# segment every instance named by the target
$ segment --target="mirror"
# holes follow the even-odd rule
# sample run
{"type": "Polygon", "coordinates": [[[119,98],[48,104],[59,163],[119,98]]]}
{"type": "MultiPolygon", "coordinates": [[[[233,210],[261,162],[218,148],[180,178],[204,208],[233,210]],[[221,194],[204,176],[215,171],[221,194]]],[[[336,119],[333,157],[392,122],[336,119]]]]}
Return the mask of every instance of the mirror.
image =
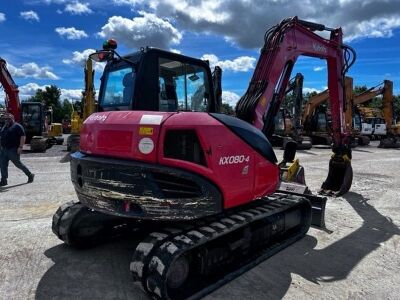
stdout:
{"type": "Polygon", "coordinates": [[[89,55],[89,58],[96,62],[105,62],[113,60],[114,56],[114,52],[109,50],[99,50],[89,55]]]}

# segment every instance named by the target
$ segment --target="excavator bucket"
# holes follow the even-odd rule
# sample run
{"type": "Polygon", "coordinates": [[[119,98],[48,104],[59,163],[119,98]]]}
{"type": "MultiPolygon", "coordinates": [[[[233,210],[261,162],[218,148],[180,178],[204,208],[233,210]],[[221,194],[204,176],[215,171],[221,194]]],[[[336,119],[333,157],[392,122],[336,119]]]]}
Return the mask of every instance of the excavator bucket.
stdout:
{"type": "Polygon", "coordinates": [[[327,178],[322,185],[321,189],[318,194],[321,194],[331,196],[339,196],[344,194],[348,192],[352,184],[353,172],[350,158],[346,155],[342,155],[334,154],[330,160],[329,165],[329,170],[327,178]]]}

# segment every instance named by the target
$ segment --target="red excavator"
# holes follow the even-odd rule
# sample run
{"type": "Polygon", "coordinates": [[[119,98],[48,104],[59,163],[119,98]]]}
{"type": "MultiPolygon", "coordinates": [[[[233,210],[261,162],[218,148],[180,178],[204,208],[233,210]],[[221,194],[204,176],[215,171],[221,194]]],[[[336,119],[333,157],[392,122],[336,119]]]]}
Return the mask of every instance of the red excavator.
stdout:
{"type": "Polygon", "coordinates": [[[43,134],[47,135],[45,127],[46,112],[42,103],[38,102],[21,102],[19,98],[19,91],[17,86],[8,70],[6,61],[0,57],[0,84],[4,89],[6,97],[5,102],[6,112],[11,113],[14,117],[16,122],[20,123],[24,128],[26,136],[26,143],[30,145],[31,151],[38,152],[43,152],[54,144],[58,144],[59,140],[54,137],[44,137],[43,134]]]}
{"type": "Polygon", "coordinates": [[[71,177],[80,202],[68,203],[60,207],[53,217],[52,229],[59,238],[70,246],[85,247],[133,225],[150,232],[136,248],[130,266],[135,281],[151,296],[158,299],[178,299],[201,297],[304,236],[311,225],[323,226],[324,207],[326,198],[309,194],[302,178],[294,177],[296,182],[286,182],[282,190],[281,174],[288,173],[294,159],[295,143],[287,143],[283,161],[279,164],[267,137],[272,134],[274,117],[278,111],[285,92],[293,65],[300,54],[328,60],[328,81],[332,111],[334,145],[327,178],[322,186],[322,192],[342,194],[349,190],[352,181],[351,152],[343,119],[344,89],[344,75],[354,60],[354,51],[342,43],[342,30],[300,20],[296,17],[284,20],[266,33],[264,45],[248,90],[238,103],[237,118],[215,112],[218,105],[208,64],[203,61],[177,54],[150,48],[122,57],[115,52],[116,44],[108,45],[90,57],[107,62],[99,93],[99,111],[88,117],[81,131],[80,151],[71,155],[71,177]],[[330,38],[326,39],[316,34],[317,30],[330,32],[330,38]]]}

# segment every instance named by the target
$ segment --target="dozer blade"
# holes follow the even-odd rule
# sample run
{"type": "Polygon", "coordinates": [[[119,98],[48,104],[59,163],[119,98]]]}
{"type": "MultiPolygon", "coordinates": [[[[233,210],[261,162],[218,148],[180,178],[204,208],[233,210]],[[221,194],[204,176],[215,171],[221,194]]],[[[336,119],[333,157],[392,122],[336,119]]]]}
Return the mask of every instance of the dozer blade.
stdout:
{"type": "Polygon", "coordinates": [[[330,196],[339,196],[344,194],[348,192],[352,184],[353,172],[350,160],[347,155],[339,156],[341,155],[333,155],[329,163],[329,170],[327,178],[322,185],[321,190],[317,193],[330,196]]]}

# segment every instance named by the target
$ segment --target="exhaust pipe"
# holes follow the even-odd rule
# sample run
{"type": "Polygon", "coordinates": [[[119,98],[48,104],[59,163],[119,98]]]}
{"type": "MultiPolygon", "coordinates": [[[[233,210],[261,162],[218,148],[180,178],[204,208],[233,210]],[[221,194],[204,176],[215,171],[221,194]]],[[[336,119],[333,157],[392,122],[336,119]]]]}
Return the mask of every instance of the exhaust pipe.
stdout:
{"type": "Polygon", "coordinates": [[[348,192],[352,184],[353,174],[351,163],[351,148],[337,148],[339,149],[334,149],[334,153],[331,158],[329,164],[329,169],[327,179],[322,183],[321,190],[317,193],[330,196],[340,196],[348,192]]]}

